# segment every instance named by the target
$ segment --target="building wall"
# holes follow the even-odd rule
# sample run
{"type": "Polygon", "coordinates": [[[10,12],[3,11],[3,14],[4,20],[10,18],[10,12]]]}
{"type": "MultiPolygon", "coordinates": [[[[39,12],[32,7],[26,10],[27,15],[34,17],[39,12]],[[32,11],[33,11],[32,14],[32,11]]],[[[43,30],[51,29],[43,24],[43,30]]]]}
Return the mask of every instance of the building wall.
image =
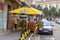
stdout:
{"type": "Polygon", "coordinates": [[[0,0],[0,32],[2,32],[4,28],[4,0],[0,0]]]}
{"type": "Polygon", "coordinates": [[[31,6],[33,0],[20,0],[20,1],[24,2],[28,5],[31,6]]]}
{"type": "Polygon", "coordinates": [[[0,29],[3,29],[4,27],[4,12],[0,12],[0,29]]]}
{"type": "Polygon", "coordinates": [[[15,7],[15,9],[21,6],[20,5],[16,3],[17,5],[14,4],[12,5],[11,1],[10,3],[5,0],[0,0],[1,1],[0,4],[1,4],[1,2],[3,3],[3,6],[1,7],[1,5],[0,5],[0,31],[6,31],[7,30],[7,22],[9,22],[7,21],[8,18],[7,17],[9,16],[7,15],[9,10],[13,10],[13,8],[15,7]],[[11,6],[11,9],[8,9],[8,5],[10,5],[11,6]],[[19,6],[17,7],[17,6],[19,6]],[[1,9],[2,8],[2,9],[1,9]]]}
{"type": "Polygon", "coordinates": [[[49,9],[50,7],[48,6],[54,7],[58,9],[60,8],[60,1],[54,1],[50,0],[52,1],[44,1],[46,2],[42,1],[36,1],[35,3],[36,7],[38,4],[42,6],[43,9],[46,5],[49,9]]]}
{"type": "MultiPolygon", "coordinates": [[[[8,16],[8,12],[11,10],[16,9],[21,6],[16,2],[15,2],[16,4],[13,3],[13,5],[10,1],[9,3],[9,0],[0,0],[0,31],[6,31],[8,26],[7,25],[8,20],[7,22],[8,16]],[[8,5],[12,6],[10,7],[12,8],[8,8],[8,5]],[[2,1],[3,7],[1,4],[2,1]],[[2,6],[2,7],[1,8],[1,6],[2,6]]],[[[15,1],[15,0],[14,0],[14,1],[15,1]]]]}
{"type": "Polygon", "coordinates": [[[6,1],[7,3],[7,12],[6,10],[7,14],[6,13],[7,17],[7,29],[9,30],[11,26],[10,27],[11,23],[10,25],[11,22],[10,18],[11,20],[11,16],[9,12],[11,10],[12,10],[16,9],[20,7],[20,4],[15,0],[11,1],[13,0],[8,0],[6,1]]]}

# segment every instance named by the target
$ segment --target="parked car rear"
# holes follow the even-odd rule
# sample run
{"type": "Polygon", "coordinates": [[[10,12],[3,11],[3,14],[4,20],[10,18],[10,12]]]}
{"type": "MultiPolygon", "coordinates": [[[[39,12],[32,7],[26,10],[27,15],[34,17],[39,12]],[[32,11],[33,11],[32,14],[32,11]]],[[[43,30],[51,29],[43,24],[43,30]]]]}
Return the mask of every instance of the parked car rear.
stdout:
{"type": "Polygon", "coordinates": [[[52,23],[49,21],[43,21],[43,28],[40,28],[38,32],[38,34],[49,34],[53,35],[53,30],[52,23]]]}
{"type": "Polygon", "coordinates": [[[58,18],[56,18],[55,21],[56,23],[60,24],[60,19],[58,18]]]}

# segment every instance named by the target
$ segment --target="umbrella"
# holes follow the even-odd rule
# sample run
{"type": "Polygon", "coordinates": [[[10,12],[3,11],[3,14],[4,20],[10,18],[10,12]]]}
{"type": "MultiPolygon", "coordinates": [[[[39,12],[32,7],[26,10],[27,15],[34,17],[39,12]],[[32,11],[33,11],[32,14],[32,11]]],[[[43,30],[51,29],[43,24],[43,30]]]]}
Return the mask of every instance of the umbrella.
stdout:
{"type": "Polygon", "coordinates": [[[43,14],[43,12],[31,7],[23,7],[13,10],[9,11],[10,13],[14,13],[21,14],[19,13],[31,14],[43,14]]]}

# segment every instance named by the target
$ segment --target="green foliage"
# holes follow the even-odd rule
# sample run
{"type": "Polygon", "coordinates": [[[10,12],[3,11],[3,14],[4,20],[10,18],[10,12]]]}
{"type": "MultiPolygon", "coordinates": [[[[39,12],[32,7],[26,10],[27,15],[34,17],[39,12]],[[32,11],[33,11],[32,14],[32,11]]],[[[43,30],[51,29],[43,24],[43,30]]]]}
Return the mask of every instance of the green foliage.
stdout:
{"type": "Polygon", "coordinates": [[[36,9],[41,10],[42,10],[42,8],[39,4],[36,8],[36,9]]]}
{"type": "Polygon", "coordinates": [[[43,12],[45,15],[49,15],[50,13],[48,9],[48,7],[44,7],[46,8],[43,8],[43,12]]]}
{"type": "Polygon", "coordinates": [[[60,10],[59,8],[58,15],[60,18],[60,10]]]}
{"type": "Polygon", "coordinates": [[[52,16],[56,16],[56,14],[57,12],[55,7],[52,7],[50,10],[50,12],[52,16]]]}
{"type": "Polygon", "coordinates": [[[54,16],[57,17],[59,16],[59,13],[57,11],[54,16]]]}

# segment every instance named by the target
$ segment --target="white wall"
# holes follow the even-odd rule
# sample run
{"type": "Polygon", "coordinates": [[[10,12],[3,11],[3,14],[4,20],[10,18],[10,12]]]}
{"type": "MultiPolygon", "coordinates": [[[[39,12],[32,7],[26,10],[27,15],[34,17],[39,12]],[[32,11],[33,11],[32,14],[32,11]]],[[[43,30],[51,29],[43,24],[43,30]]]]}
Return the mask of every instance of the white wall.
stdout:
{"type": "Polygon", "coordinates": [[[60,4],[58,4],[58,10],[60,8],[60,4]]]}

